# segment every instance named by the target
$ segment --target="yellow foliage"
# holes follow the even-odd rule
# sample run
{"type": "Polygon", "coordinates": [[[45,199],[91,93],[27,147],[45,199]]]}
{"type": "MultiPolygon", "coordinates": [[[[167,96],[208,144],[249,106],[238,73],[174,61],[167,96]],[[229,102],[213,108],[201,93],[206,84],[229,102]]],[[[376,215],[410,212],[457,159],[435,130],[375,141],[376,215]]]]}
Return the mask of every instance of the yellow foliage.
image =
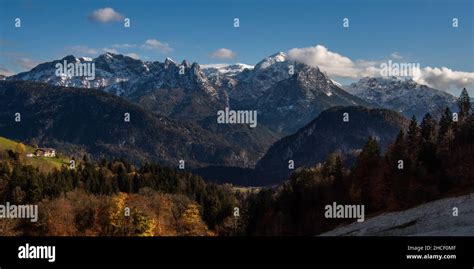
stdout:
{"type": "Polygon", "coordinates": [[[15,148],[15,151],[21,155],[24,155],[26,151],[26,146],[24,144],[20,143],[18,143],[15,148]]]}
{"type": "Polygon", "coordinates": [[[125,212],[125,206],[127,199],[128,195],[125,193],[120,192],[112,198],[112,202],[111,206],[109,210],[109,223],[112,229],[111,233],[114,234],[123,234],[124,230],[125,212]]]}
{"type": "Polygon", "coordinates": [[[207,235],[208,231],[207,227],[203,221],[200,213],[198,205],[194,203],[189,203],[186,209],[181,216],[180,221],[180,225],[183,229],[182,233],[187,236],[200,236],[207,235]]]}
{"type": "MultiPolygon", "coordinates": [[[[38,223],[29,228],[30,234],[52,236],[56,235],[65,236],[211,236],[216,234],[209,230],[201,215],[199,205],[183,196],[158,193],[153,193],[149,195],[120,193],[110,196],[97,196],[76,190],[51,200],[45,199],[40,202],[40,211],[38,223]],[[126,215],[126,208],[130,208],[130,215],[126,215]]],[[[3,229],[3,234],[0,230],[0,235],[14,235],[18,222],[7,222],[0,220],[0,229],[3,229]]],[[[21,194],[21,188],[17,192],[21,194]]]]}
{"type": "Polygon", "coordinates": [[[154,218],[148,216],[140,211],[136,209],[135,209],[132,216],[134,227],[134,231],[133,235],[142,236],[154,236],[154,230],[156,226],[156,222],[154,218]]]}
{"type": "Polygon", "coordinates": [[[156,221],[153,215],[151,216],[141,209],[145,205],[136,205],[131,207],[128,200],[134,198],[125,193],[119,193],[112,198],[111,205],[109,211],[109,224],[111,228],[109,232],[111,235],[128,236],[153,236],[156,225],[156,221]],[[126,207],[130,208],[130,215],[125,216],[126,207]]]}

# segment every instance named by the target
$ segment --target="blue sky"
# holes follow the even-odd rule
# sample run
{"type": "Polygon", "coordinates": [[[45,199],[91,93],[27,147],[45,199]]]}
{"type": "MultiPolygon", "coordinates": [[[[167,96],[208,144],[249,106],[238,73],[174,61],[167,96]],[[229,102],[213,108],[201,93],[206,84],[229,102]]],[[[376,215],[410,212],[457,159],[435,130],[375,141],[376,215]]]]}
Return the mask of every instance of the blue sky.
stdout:
{"type": "Polygon", "coordinates": [[[160,1],[154,0],[114,1],[61,1],[57,0],[27,1],[0,0],[0,71],[19,72],[25,70],[39,62],[49,61],[70,54],[93,57],[108,50],[131,55],[146,60],[164,60],[167,56],[179,61],[186,59],[204,64],[241,62],[253,65],[263,58],[276,52],[321,45],[333,52],[354,62],[378,62],[390,59],[421,63],[421,67],[444,68],[454,71],[473,73],[474,69],[474,40],[473,1],[469,0],[389,0],[333,1],[275,0],[178,0],[160,1]],[[102,22],[92,19],[93,12],[110,6],[118,15],[116,21],[102,22]],[[131,19],[131,28],[124,28],[122,20],[126,17],[131,19]],[[230,50],[230,55],[212,54],[222,48],[230,50]],[[22,19],[22,28],[14,28],[14,21],[17,17],[22,19]],[[459,18],[459,28],[453,28],[451,24],[454,17],[459,18]],[[233,18],[240,18],[240,28],[233,28],[233,18]],[[342,20],[349,17],[349,28],[342,28],[342,20]]]}

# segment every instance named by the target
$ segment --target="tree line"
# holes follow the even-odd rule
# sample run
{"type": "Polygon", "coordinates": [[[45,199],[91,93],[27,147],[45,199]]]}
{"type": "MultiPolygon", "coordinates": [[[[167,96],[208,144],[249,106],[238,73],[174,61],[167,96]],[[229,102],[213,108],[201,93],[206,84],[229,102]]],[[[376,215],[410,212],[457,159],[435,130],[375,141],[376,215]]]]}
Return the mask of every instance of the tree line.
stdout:
{"type": "Polygon", "coordinates": [[[383,155],[375,138],[369,136],[356,161],[351,167],[346,167],[343,155],[336,152],[330,155],[324,163],[295,172],[286,183],[277,188],[269,188],[251,196],[245,203],[247,214],[245,233],[255,235],[314,235],[331,229],[338,225],[352,221],[341,219],[324,219],[324,206],[335,201],[339,204],[363,204],[367,215],[385,211],[402,210],[426,202],[448,196],[470,193],[474,190],[474,118],[468,93],[465,88],[458,100],[459,111],[453,114],[448,107],[438,121],[427,112],[419,124],[414,116],[407,130],[401,130],[395,140],[383,155]]]}
{"type": "Polygon", "coordinates": [[[19,204],[24,203],[36,204],[45,199],[54,199],[74,190],[83,190],[87,193],[98,196],[105,195],[109,196],[121,193],[130,194],[137,194],[142,190],[147,189],[161,193],[185,196],[199,205],[199,210],[205,223],[212,229],[226,218],[232,215],[233,208],[238,205],[237,199],[230,186],[207,183],[199,176],[153,163],[147,163],[139,167],[135,167],[122,159],[109,160],[103,159],[98,162],[90,161],[86,156],[80,161],[75,169],[71,169],[65,165],[48,173],[41,172],[37,167],[23,164],[15,152],[10,150],[0,159],[0,200],[4,203],[8,201],[19,204]]]}

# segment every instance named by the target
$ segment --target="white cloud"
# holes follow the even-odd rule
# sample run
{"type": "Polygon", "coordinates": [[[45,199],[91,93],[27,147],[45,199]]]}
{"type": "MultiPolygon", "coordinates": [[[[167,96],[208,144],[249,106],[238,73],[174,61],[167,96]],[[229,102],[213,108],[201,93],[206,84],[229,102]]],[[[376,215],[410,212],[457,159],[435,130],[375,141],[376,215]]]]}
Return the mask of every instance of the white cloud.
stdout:
{"type": "Polygon", "coordinates": [[[437,68],[429,67],[425,67],[421,69],[419,75],[413,78],[416,82],[430,86],[434,88],[446,91],[450,89],[456,89],[458,90],[464,88],[474,88],[474,73],[472,72],[453,71],[453,70],[446,67],[437,68]]]}
{"type": "MultiPolygon", "coordinates": [[[[379,61],[359,60],[355,61],[350,58],[329,50],[325,47],[321,45],[317,45],[312,47],[298,48],[294,48],[288,51],[288,59],[306,64],[314,67],[318,67],[330,76],[341,78],[359,79],[368,76],[382,76],[382,72],[381,64],[388,62],[379,61]]],[[[420,69],[419,72],[414,75],[412,79],[420,84],[424,84],[443,91],[453,92],[465,87],[470,88],[474,88],[474,72],[469,72],[455,71],[445,67],[425,67],[420,69]]],[[[395,52],[390,55],[390,58],[399,60],[403,58],[399,53],[395,52]]]]}
{"type": "Polygon", "coordinates": [[[74,46],[72,46],[66,47],[66,50],[73,53],[86,54],[91,55],[96,54],[98,53],[96,49],[90,48],[86,46],[78,45],[74,46]]]}
{"type": "Polygon", "coordinates": [[[89,15],[89,19],[96,22],[103,23],[113,22],[117,21],[121,21],[125,18],[124,17],[123,15],[117,12],[112,8],[108,7],[102,9],[98,9],[94,11],[89,15]]]}
{"type": "Polygon", "coordinates": [[[129,53],[127,54],[124,55],[132,58],[135,59],[140,59],[140,56],[138,54],[134,53],[129,53]]]}
{"type": "Polygon", "coordinates": [[[236,57],[236,53],[229,49],[225,48],[221,48],[211,53],[211,57],[213,58],[220,59],[232,59],[236,57]]]}
{"type": "Polygon", "coordinates": [[[227,63],[211,63],[209,64],[200,64],[200,67],[204,69],[209,68],[223,68],[229,66],[229,64],[227,63]]]}
{"type": "Polygon", "coordinates": [[[356,78],[375,75],[377,71],[376,67],[374,66],[376,62],[364,61],[360,61],[354,62],[349,58],[334,52],[329,51],[327,48],[321,45],[317,45],[313,47],[299,48],[294,48],[288,51],[288,59],[304,63],[310,66],[318,67],[329,75],[350,78],[356,78]]]}
{"type": "Polygon", "coordinates": [[[167,53],[173,51],[173,49],[168,45],[170,44],[166,43],[160,41],[156,39],[149,39],[145,41],[145,42],[141,47],[146,49],[160,51],[158,52],[167,53]]]}

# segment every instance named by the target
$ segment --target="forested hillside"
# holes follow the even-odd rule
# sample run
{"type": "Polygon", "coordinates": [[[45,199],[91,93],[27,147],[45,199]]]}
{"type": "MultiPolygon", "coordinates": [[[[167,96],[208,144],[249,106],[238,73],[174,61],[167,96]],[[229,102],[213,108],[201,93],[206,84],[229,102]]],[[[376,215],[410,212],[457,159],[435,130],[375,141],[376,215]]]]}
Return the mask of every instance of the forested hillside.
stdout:
{"type": "Polygon", "coordinates": [[[364,204],[366,215],[406,209],[429,201],[451,196],[474,192],[474,119],[467,91],[463,90],[459,102],[459,114],[454,116],[448,108],[438,122],[429,114],[425,115],[420,124],[413,118],[406,133],[401,130],[394,142],[390,145],[385,155],[381,154],[378,142],[370,136],[353,167],[344,167],[342,156],[333,153],[322,165],[307,168],[292,175],[289,181],[277,188],[264,190],[247,199],[248,217],[247,233],[254,235],[314,235],[331,229],[338,225],[355,220],[351,219],[325,219],[324,214],[324,206],[335,201],[340,204],[364,204]]]}
{"type": "Polygon", "coordinates": [[[140,167],[132,166],[124,160],[102,161],[98,163],[90,161],[86,157],[78,162],[77,168],[71,169],[65,165],[48,173],[40,171],[39,167],[25,163],[25,159],[12,150],[1,151],[0,166],[0,203],[27,204],[39,204],[39,221],[34,223],[18,220],[2,220],[0,229],[3,235],[210,235],[227,228],[223,227],[233,218],[233,208],[238,205],[237,197],[230,186],[223,186],[205,182],[198,176],[153,164],[146,164],[140,167]]]}
{"type": "Polygon", "coordinates": [[[151,163],[135,166],[122,159],[91,161],[85,155],[74,168],[64,165],[47,173],[25,160],[20,153],[20,147],[5,149],[0,153],[0,203],[39,204],[39,221],[3,219],[0,223],[1,235],[111,235],[148,236],[171,235],[316,235],[353,220],[350,219],[326,219],[324,213],[324,206],[335,202],[342,204],[360,204],[365,206],[365,215],[370,216],[385,212],[402,210],[437,199],[474,192],[474,118],[466,89],[458,100],[459,112],[454,114],[447,108],[439,120],[434,119],[430,114],[426,114],[419,124],[414,116],[406,131],[401,130],[396,138],[382,155],[377,139],[370,137],[357,157],[353,166],[345,166],[344,156],[337,152],[330,154],[325,162],[296,171],[289,180],[279,186],[249,191],[240,191],[231,186],[207,183],[197,175],[151,163]]]}

